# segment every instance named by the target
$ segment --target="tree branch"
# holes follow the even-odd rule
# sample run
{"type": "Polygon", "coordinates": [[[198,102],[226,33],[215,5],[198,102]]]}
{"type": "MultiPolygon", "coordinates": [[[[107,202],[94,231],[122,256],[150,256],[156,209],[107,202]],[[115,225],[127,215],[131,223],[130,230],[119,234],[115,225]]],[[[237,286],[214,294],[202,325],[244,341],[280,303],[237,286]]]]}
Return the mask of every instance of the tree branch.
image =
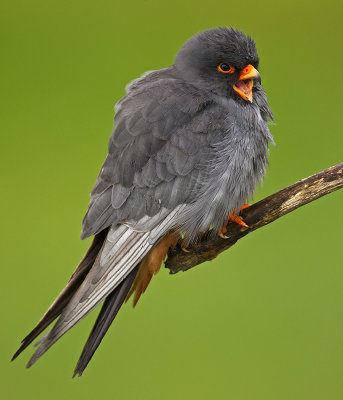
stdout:
{"type": "Polygon", "coordinates": [[[225,235],[229,238],[223,239],[216,235],[205,235],[199,242],[188,248],[189,252],[184,252],[179,245],[174,249],[169,252],[165,267],[169,269],[172,275],[180,271],[185,271],[199,264],[212,259],[235,244],[240,239],[249,233],[266,225],[302,206],[319,198],[343,187],[343,162],[309,177],[301,180],[292,185],[281,190],[243,210],[240,214],[249,227],[245,228],[231,222],[227,225],[228,231],[225,235]]]}

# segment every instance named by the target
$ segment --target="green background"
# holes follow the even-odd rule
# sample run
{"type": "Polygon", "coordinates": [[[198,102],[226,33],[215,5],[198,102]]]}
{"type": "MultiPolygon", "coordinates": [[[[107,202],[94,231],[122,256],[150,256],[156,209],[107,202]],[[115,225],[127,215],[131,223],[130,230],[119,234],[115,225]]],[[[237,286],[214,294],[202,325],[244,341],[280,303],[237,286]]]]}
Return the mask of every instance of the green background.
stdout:
{"type": "Polygon", "coordinates": [[[0,71],[1,87],[1,260],[1,315],[0,390],[4,399],[230,399],[234,400],[343,399],[343,394],[342,191],[320,199],[250,235],[216,260],[175,276],[170,276],[165,269],[157,276],[135,310],[128,305],[123,308],[82,378],[71,380],[72,372],[97,312],[91,314],[59,342],[30,371],[25,368],[32,346],[14,363],[8,363],[21,339],[33,326],[63,286],[89,244],[79,241],[81,221],[87,206],[89,193],[106,154],[108,139],[112,129],[113,105],[124,93],[124,86],[145,71],[169,66],[184,41],[198,31],[217,26],[234,26],[254,36],[261,60],[260,71],[277,123],[271,128],[278,148],[271,148],[269,176],[253,200],[259,199],[302,178],[342,161],[342,62],[342,1],[250,1],[238,2],[172,1],[26,1],[6,0],[0,5],[1,53],[0,71]]]}

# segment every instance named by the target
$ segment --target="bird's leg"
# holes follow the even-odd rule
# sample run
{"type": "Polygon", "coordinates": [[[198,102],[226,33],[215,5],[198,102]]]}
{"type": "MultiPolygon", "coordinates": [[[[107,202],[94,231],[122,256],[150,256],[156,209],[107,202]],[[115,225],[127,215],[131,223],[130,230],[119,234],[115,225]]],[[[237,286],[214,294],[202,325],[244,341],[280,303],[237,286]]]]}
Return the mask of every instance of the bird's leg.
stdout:
{"type": "Polygon", "coordinates": [[[222,239],[229,239],[227,238],[229,237],[224,234],[227,233],[227,229],[228,219],[223,225],[221,229],[219,229],[218,234],[222,239]]]}
{"type": "MultiPolygon", "coordinates": [[[[243,221],[242,217],[237,215],[235,210],[234,208],[232,212],[229,216],[229,218],[228,220],[244,227],[248,227],[248,225],[243,221]]],[[[240,206],[239,211],[241,211],[246,208],[247,208],[252,205],[250,204],[246,203],[248,204],[242,204],[244,205],[240,206]]]]}
{"type": "MultiPolygon", "coordinates": [[[[229,216],[227,222],[226,220],[222,227],[218,232],[218,234],[221,238],[226,239],[229,237],[224,234],[227,233],[227,226],[228,222],[232,222],[236,223],[241,226],[245,227],[249,227],[248,226],[243,220],[241,216],[237,215],[235,210],[234,208],[232,212],[229,216]]],[[[239,211],[240,211],[252,205],[247,203],[240,206],[239,211]]]]}

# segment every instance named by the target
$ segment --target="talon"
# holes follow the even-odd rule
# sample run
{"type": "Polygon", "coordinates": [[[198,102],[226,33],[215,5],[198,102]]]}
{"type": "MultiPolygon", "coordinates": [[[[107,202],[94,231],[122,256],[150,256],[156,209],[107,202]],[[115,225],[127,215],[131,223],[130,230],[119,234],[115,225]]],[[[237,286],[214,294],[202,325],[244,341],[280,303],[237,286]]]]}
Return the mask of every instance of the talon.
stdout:
{"type": "MultiPolygon", "coordinates": [[[[232,212],[229,216],[228,220],[237,224],[244,227],[248,227],[248,226],[243,220],[241,216],[236,215],[236,212],[234,208],[232,212]]],[[[247,203],[240,206],[239,210],[241,211],[251,206],[251,204],[247,203]]]]}
{"type": "Polygon", "coordinates": [[[181,249],[183,252],[188,253],[191,251],[187,249],[189,245],[189,242],[187,240],[183,239],[180,243],[181,249]]]}
{"type": "MultiPolygon", "coordinates": [[[[244,222],[242,217],[237,215],[235,209],[233,209],[231,214],[229,216],[227,222],[225,222],[221,229],[218,232],[218,234],[222,239],[226,239],[230,238],[224,234],[228,231],[226,226],[228,222],[232,222],[244,227],[248,228],[249,226],[244,222]]],[[[247,203],[242,205],[239,209],[240,211],[251,206],[251,204],[247,203]]]]}
{"type": "Polygon", "coordinates": [[[224,234],[227,232],[226,224],[225,223],[219,231],[218,229],[218,236],[222,238],[223,239],[228,239],[229,237],[224,234]]]}
{"type": "Polygon", "coordinates": [[[246,227],[250,227],[243,221],[242,217],[235,215],[237,214],[232,213],[229,217],[229,221],[233,222],[241,226],[246,227]]]}

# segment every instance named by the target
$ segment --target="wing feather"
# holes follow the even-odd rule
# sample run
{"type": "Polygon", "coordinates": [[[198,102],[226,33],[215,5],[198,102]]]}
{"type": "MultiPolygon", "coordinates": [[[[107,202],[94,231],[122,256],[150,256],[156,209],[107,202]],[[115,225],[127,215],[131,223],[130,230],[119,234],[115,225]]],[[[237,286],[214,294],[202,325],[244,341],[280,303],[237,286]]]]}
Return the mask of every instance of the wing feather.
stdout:
{"type": "Polygon", "coordinates": [[[85,255],[72,275],[68,283],[48,309],[36,326],[22,341],[22,344],[13,357],[12,361],[27,347],[38,337],[40,333],[56,319],[62,312],[84,279],[91,268],[95,260],[98,253],[99,252],[106,237],[107,230],[103,230],[100,234],[96,235],[90,247],[85,255]]]}
{"type": "Polygon", "coordinates": [[[137,265],[130,273],[115,289],[106,299],[103,305],[98,317],[83,349],[75,370],[73,377],[77,375],[81,376],[102,340],[108,329],[116,316],[128,293],[136,276],[138,269],[137,265]]]}
{"type": "Polygon", "coordinates": [[[110,229],[102,247],[92,267],[83,282],[62,312],[61,316],[52,329],[43,336],[38,342],[39,346],[29,361],[26,367],[29,367],[37,361],[57,340],[90,312],[120,284],[140,262],[153,246],[172,228],[173,220],[179,211],[180,206],[166,216],[160,224],[149,232],[142,232],[135,230],[128,226],[124,225],[120,225],[110,229]]]}
{"type": "Polygon", "coordinates": [[[51,330],[40,339],[39,346],[26,366],[29,367],[34,363],[65,333],[84,317],[112,291],[118,286],[150,249],[152,246],[148,240],[148,233],[144,232],[136,232],[125,226],[121,225],[117,230],[111,229],[106,240],[95,261],[93,266],[82,284],[64,309],[60,318],[51,330]]]}
{"type": "Polygon", "coordinates": [[[158,215],[162,208],[173,209],[181,204],[191,202],[194,191],[188,183],[194,184],[202,178],[198,173],[204,165],[205,153],[208,143],[206,138],[208,133],[207,129],[210,119],[207,106],[212,101],[192,86],[185,88],[185,83],[171,76],[169,72],[157,80],[151,81],[149,75],[129,87],[129,92],[118,104],[115,120],[115,128],[110,139],[109,152],[91,194],[91,201],[83,223],[82,238],[90,236],[113,224],[123,223],[134,220],[138,221],[147,215],[151,216],[158,215]],[[193,175],[193,180],[188,178],[193,175]]]}

